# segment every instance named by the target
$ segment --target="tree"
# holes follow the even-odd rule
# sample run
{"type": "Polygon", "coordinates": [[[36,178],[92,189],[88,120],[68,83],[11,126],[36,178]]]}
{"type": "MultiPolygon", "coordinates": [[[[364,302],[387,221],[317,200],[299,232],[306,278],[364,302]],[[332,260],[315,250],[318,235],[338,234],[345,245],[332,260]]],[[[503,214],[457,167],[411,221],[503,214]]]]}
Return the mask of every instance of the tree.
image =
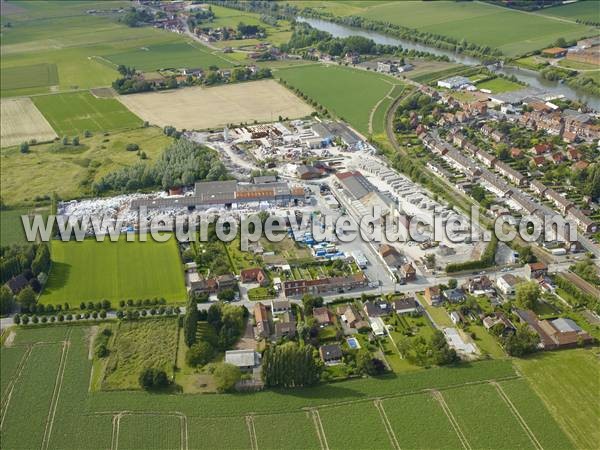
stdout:
{"type": "Polygon", "coordinates": [[[531,281],[517,284],[516,288],[515,301],[516,305],[523,309],[527,309],[530,310],[534,308],[540,295],[540,289],[539,284],[533,280],[531,281]]]}
{"type": "Polygon", "coordinates": [[[72,141],[72,145],[77,146],[79,145],[80,141],[79,136],[74,136],[76,137],[73,137],[72,141]]]}
{"type": "Polygon", "coordinates": [[[139,383],[142,388],[146,390],[153,390],[165,388],[169,385],[169,381],[165,371],[161,369],[155,368],[146,368],[140,373],[139,378],[139,383]]]}
{"type": "Polygon", "coordinates": [[[9,314],[12,310],[14,306],[14,297],[10,289],[6,286],[0,286],[0,314],[4,315],[9,314]]]}
{"type": "Polygon", "coordinates": [[[191,366],[202,366],[208,363],[215,355],[215,350],[209,343],[205,341],[201,341],[194,344],[187,350],[186,355],[186,362],[191,366]]]}
{"type": "Polygon", "coordinates": [[[224,290],[220,292],[217,294],[217,298],[222,301],[230,302],[234,300],[236,296],[235,291],[232,289],[224,289],[224,290]]]}
{"type": "Polygon", "coordinates": [[[17,294],[17,300],[20,305],[25,309],[29,309],[36,304],[36,295],[32,287],[28,286],[23,289],[17,294]]]}
{"type": "Polygon", "coordinates": [[[322,297],[309,294],[305,294],[302,298],[303,305],[305,314],[309,315],[312,314],[313,308],[320,307],[322,306],[324,302],[322,297]]]}
{"type": "Polygon", "coordinates": [[[216,364],[213,370],[214,381],[215,381],[217,391],[221,393],[233,391],[237,382],[241,379],[241,372],[239,368],[231,364],[225,363],[219,363],[221,364],[216,364]]]}
{"type": "Polygon", "coordinates": [[[262,375],[264,383],[268,387],[284,387],[288,388],[314,385],[319,381],[322,365],[313,355],[314,349],[311,345],[300,346],[294,342],[289,342],[282,345],[268,347],[263,356],[262,375]]]}
{"type": "Polygon", "coordinates": [[[504,341],[504,348],[509,355],[519,357],[532,352],[536,351],[540,339],[538,335],[532,331],[526,326],[521,326],[517,328],[516,332],[508,336],[504,341]]]}
{"type": "Polygon", "coordinates": [[[455,289],[457,286],[457,280],[453,278],[452,278],[448,280],[448,287],[451,289],[455,289]]]}
{"type": "Polygon", "coordinates": [[[373,376],[381,374],[385,372],[385,366],[383,362],[377,358],[373,358],[369,352],[365,350],[360,350],[356,357],[356,362],[359,373],[373,376]]]}
{"type": "Polygon", "coordinates": [[[29,144],[28,142],[24,142],[20,144],[20,152],[26,154],[24,153],[29,153],[29,144]]]}

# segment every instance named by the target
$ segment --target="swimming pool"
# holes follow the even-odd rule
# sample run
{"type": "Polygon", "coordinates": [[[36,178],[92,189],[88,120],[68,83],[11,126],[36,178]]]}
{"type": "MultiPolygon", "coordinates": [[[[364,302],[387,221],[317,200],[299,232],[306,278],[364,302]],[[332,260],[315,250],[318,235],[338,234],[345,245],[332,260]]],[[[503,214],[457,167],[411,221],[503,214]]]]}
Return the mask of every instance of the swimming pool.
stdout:
{"type": "Polygon", "coordinates": [[[353,349],[360,349],[361,347],[357,339],[355,338],[347,338],[347,342],[350,348],[353,349]]]}

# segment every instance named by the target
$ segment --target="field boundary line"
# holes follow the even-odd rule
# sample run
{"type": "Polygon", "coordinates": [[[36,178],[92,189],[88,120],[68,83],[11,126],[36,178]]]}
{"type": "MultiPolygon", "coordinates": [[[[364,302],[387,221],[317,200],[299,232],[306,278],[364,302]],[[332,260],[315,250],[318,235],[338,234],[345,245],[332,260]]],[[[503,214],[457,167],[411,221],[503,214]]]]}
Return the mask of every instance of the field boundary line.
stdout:
{"type": "Polygon", "coordinates": [[[188,450],[188,431],[187,416],[183,414],[179,416],[181,424],[181,449],[184,450],[188,450]]]}
{"type": "Polygon", "coordinates": [[[370,112],[369,120],[368,125],[368,130],[369,134],[373,134],[373,119],[376,112],[379,107],[384,100],[390,98],[391,95],[395,89],[396,85],[398,84],[393,84],[387,80],[383,80],[388,83],[392,84],[391,89],[373,106],[370,112]]]}
{"type": "Polygon", "coordinates": [[[383,406],[381,399],[377,399],[373,402],[375,407],[378,411],[392,445],[392,446],[398,450],[402,450],[388,418],[383,406]]]}
{"type": "Polygon", "coordinates": [[[438,401],[443,411],[446,415],[449,421],[461,443],[466,450],[471,450],[471,446],[457,421],[449,407],[446,402],[442,394],[438,390],[433,390],[432,393],[433,397],[438,401]]]}
{"type": "Polygon", "coordinates": [[[118,448],[118,442],[120,425],[120,421],[123,414],[124,413],[118,413],[114,415],[113,414],[112,427],[111,446],[111,450],[117,450],[118,448]]]}
{"type": "Polygon", "coordinates": [[[315,409],[312,409],[313,418],[315,425],[317,428],[317,433],[321,435],[324,450],[329,450],[329,447],[324,429],[320,416],[319,410],[317,408],[313,408],[315,409]]]}
{"type": "Polygon", "coordinates": [[[65,341],[63,343],[63,348],[54,387],[51,403],[46,422],[46,426],[45,428],[41,446],[42,450],[48,449],[59,399],[62,388],[66,363],[71,342],[70,343],[71,328],[69,328],[67,332],[65,341]]]}
{"type": "Polygon", "coordinates": [[[253,417],[252,415],[246,415],[245,418],[248,431],[250,439],[251,449],[252,450],[258,450],[258,446],[255,427],[253,417]]]}
{"type": "Polygon", "coordinates": [[[490,381],[490,384],[495,387],[498,394],[506,404],[511,411],[514,416],[519,422],[521,426],[528,436],[532,442],[539,450],[543,450],[543,447],[533,432],[510,399],[500,385],[500,384],[495,381],[490,381]]]}
{"type": "Polygon", "coordinates": [[[7,393],[4,399],[2,399],[1,408],[0,429],[2,429],[4,422],[12,396],[15,387],[18,381],[21,377],[24,367],[32,351],[33,347],[32,345],[28,346],[17,367],[17,372],[9,383],[7,393]]]}

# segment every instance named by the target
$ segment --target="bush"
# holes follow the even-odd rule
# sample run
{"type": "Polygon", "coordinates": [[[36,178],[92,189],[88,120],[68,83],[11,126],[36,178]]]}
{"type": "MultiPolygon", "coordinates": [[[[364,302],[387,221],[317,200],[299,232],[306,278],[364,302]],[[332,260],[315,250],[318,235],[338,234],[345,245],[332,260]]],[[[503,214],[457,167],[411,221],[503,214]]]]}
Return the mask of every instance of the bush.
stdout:
{"type": "Polygon", "coordinates": [[[126,150],[129,151],[135,151],[139,150],[139,145],[134,143],[129,143],[128,145],[127,143],[126,150]]]}

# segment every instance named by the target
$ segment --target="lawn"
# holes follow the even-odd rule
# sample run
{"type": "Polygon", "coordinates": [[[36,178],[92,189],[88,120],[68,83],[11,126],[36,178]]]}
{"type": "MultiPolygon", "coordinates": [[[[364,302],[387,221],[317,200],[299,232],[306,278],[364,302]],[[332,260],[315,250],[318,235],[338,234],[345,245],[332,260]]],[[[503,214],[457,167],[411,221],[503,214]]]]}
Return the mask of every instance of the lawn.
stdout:
{"type": "Polygon", "coordinates": [[[597,350],[593,349],[588,350],[578,349],[555,352],[546,352],[524,359],[515,360],[515,364],[556,420],[578,448],[595,448],[600,440],[600,380],[598,376],[600,365],[597,350]]]}
{"type": "Polygon", "coordinates": [[[384,400],[383,405],[384,409],[399,443],[402,448],[456,449],[461,447],[461,443],[439,403],[430,393],[425,393],[384,400]]]}
{"type": "Polygon", "coordinates": [[[368,135],[371,112],[380,100],[384,99],[394,84],[400,84],[397,80],[372,72],[353,69],[337,66],[311,65],[278,70],[275,75],[284,81],[290,86],[298,89],[308,97],[308,101],[313,100],[320,104],[339,118],[347,122],[364,135],[368,135]]]}
{"type": "Polygon", "coordinates": [[[139,389],[138,377],[142,370],[147,367],[159,368],[165,370],[168,376],[172,377],[177,349],[178,333],[177,318],[159,318],[157,319],[146,319],[133,322],[121,322],[116,329],[114,343],[110,346],[110,350],[102,384],[102,389],[139,389]]]}
{"type": "MultiPolygon", "coordinates": [[[[4,202],[10,205],[31,204],[37,203],[36,199],[55,192],[60,198],[67,199],[86,197],[92,195],[91,186],[105,175],[126,166],[134,165],[141,161],[136,151],[126,151],[127,144],[134,143],[148,156],[146,162],[153,163],[173,140],[156,127],[149,127],[110,133],[106,136],[98,132],[87,138],[80,135],[80,147],[63,146],[62,143],[31,146],[28,154],[22,154],[17,147],[5,148],[0,151],[0,191],[4,202]]],[[[33,208],[18,208],[8,211],[2,211],[2,243],[6,240],[13,240],[18,237],[13,229],[4,230],[5,222],[15,222],[14,217],[23,210],[29,212],[33,208]]]]}
{"type": "Polygon", "coordinates": [[[163,297],[170,303],[184,302],[186,298],[182,267],[175,238],[161,244],[149,238],[147,242],[128,242],[122,238],[117,242],[97,242],[91,238],[80,242],[52,241],[51,248],[53,262],[48,281],[40,299],[43,304],[60,304],[66,302],[76,305],[83,301],[96,301],[108,298],[116,307],[119,300],[163,297]]]}
{"type": "Polygon", "coordinates": [[[598,66],[594,64],[576,61],[563,58],[558,63],[559,66],[572,69],[585,71],[584,74],[590,73],[587,71],[591,71],[594,73],[600,70],[598,66]]]}
{"type": "Polygon", "coordinates": [[[126,65],[144,71],[150,71],[159,69],[176,68],[202,68],[206,70],[213,65],[220,68],[227,67],[231,67],[232,63],[223,57],[212,53],[205,47],[198,43],[184,42],[177,41],[168,43],[144,46],[119,53],[107,55],[104,58],[116,65],[126,65]]]}
{"type": "Polygon", "coordinates": [[[430,305],[426,302],[421,294],[417,294],[418,301],[425,309],[432,319],[435,324],[442,327],[453,327],[454,325],[444,307],[434,307],[430,305]]]}
{"type": "Polygon", "coordinates": [[[470,324],[468,330],[468,334],[475,333],[474,341],[477,346],[483,353],[495,358],[501,358],[507,356],[502,348],[498,343],[495,337],[490,334],[483,326],[479,325],[470,324]]]}
{"type": "Polygon", "coordinates": [[[520,84],[501,77],[475,84],[478,89],[487,89],[494,93],[499,93],[508,92],[521,89],[525,87],[520,84]]]}
{"type": "Polygon", "coordinates": [[[88,92],[78,92],[34,97],[33,102],[48,121],[56,133],[60,136],[67,136],[82,135],[87,130],[94,132],[100,131],[104,132],[134,128],[142,126],[142,121],[117,100],[110,98],[97,98],[88,92]]]}

